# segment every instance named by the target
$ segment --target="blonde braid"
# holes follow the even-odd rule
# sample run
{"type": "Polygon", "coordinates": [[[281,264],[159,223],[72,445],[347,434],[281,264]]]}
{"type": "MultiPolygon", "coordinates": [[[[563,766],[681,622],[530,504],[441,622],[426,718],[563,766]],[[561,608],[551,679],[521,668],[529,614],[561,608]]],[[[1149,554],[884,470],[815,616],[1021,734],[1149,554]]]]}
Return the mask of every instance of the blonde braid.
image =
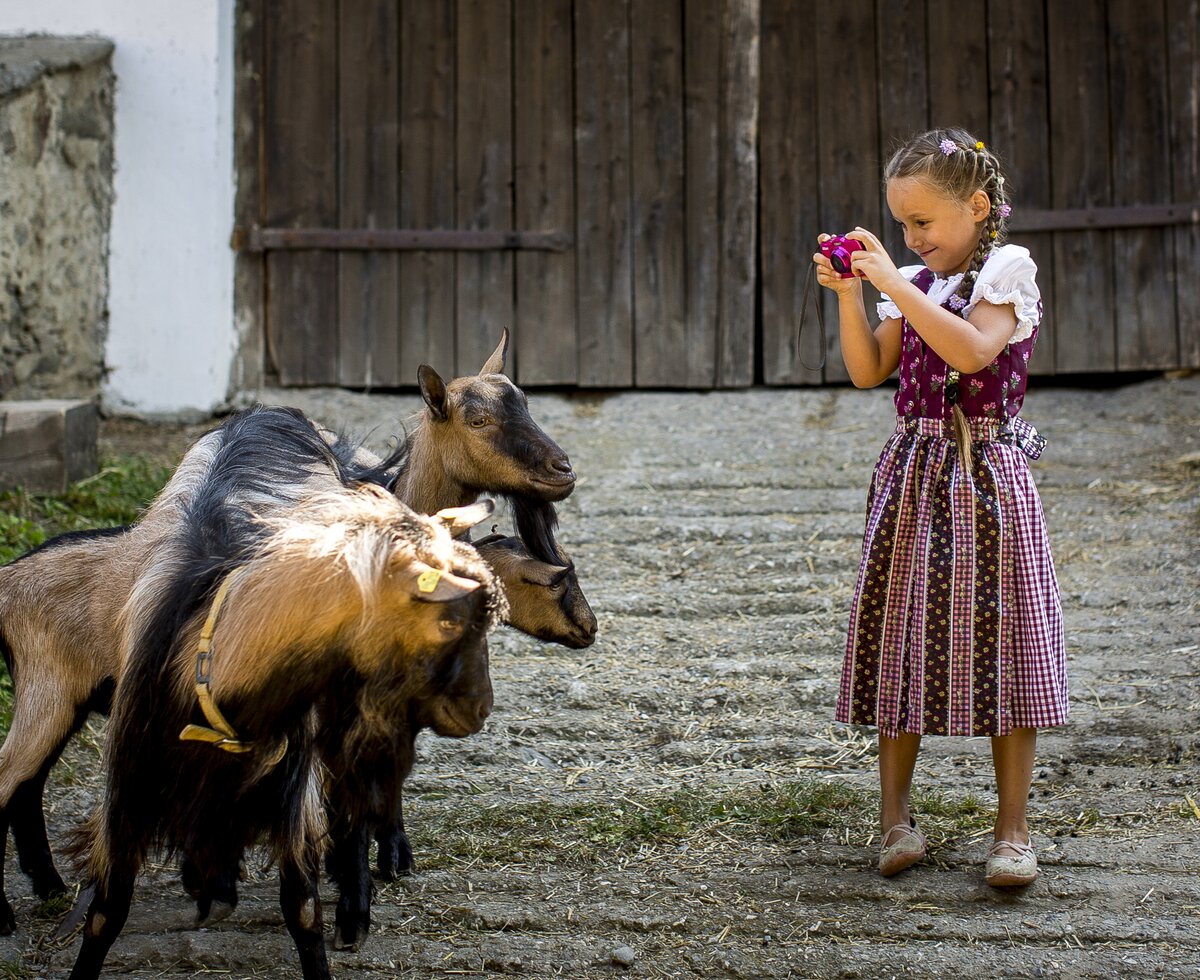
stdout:
{"type": "Polygon", "coordinates": [[[969,301],[975,282],[982,267],[992,250],[1002,244],[1006,220],[999,211],[1001,205],[1006,204],[1003,177],[999,172],[997,162],[989,150],[972,147],[966,152],[971,152],[975,158],[972,179],[976,186],[988,195],[990,203],[989,212],[981,228],[979,242],[961,282],[954,293],[965,302],[969,301]]]}

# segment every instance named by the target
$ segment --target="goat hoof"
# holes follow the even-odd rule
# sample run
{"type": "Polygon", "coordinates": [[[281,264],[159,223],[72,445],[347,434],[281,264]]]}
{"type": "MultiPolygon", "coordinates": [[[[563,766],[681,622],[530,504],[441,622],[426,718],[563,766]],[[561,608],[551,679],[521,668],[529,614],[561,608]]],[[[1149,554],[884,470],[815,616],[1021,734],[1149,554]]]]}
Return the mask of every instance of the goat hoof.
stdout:
{"type": "Polygon", "coordinates": [[[45,901],[68,893],[68,889],[63,880],[55,871],[48,875],[32,877],[32,887],[35,894],[39,899],[45,901]]]}
{"type": "Polygon", "coordinates": [[[342,951],[357,952],[362,937],[357,929],[351,930],[344,930],[340,927],[335,929],[333,946],[335,950],[342,951]]]}
{"type": "Polygon", "coordinates": [[[335,919],[333,938],[333,945],[336,950],[351,951],[357,951],[369,933],[370,927],[370,919],[369,912],[357,914],[348,912],[335,919]]]}
{"type": "Polygon", "coordinates": [[[384,881],[393,881],[399,877],[411,876],[414,872],[415,866],[411,849],[404,847],[399,848],[391,853],[381,846],[377,864],[377,876],[384,881]]]}
{"type": "Polygon", "coordinates": [[[16,927],[16,923],[15,916],[11,907],[6,900],[0,899],[3,904],[0,907],[0,936],[6,936],[12,934],[16,927]]]}
{"type": "Polygon", "coordinates": [[[205,903],[198,903],[197,913],[195,923],[196,928],[208,926],[222,921],[231,915],[237,905],[216,899],[205,903]]]}

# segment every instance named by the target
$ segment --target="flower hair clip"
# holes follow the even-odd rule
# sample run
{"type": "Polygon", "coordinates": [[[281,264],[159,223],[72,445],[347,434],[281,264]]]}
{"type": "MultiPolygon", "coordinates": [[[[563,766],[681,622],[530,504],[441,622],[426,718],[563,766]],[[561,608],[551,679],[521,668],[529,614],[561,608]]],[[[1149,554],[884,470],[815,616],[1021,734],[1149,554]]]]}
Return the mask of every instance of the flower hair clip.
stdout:
{"type": "Polygon", "coordinates": [[[946,138],[939,143],[939,148],[944,155],[948,156],[954,154],[959,148],[953,140],[946,138]]]}
{"type": "Polygon", "coordinates": [[[997,206],[997,216],[1002,219],[1007,219],[1013,211],[1009,204],[1005,203],[997,206]]]}
{"type": "Polygon", "coordinates": [[[974,148],[977,151],[982,151],[985,149],[985,145],[983,141],[976,141],[974,148]]]}

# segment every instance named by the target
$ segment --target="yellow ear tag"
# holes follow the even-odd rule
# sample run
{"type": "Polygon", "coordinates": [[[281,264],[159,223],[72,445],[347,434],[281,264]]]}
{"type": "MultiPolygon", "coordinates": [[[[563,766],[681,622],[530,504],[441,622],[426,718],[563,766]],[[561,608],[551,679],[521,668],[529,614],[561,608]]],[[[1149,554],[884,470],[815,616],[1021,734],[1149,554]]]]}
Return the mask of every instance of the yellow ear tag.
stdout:
{"type": "Polygon", "coordinates": [[[432,593],[436,588],[442,575],[441,570],[431,569],[427,569],[418,576],[417,583],[418,590],[422,593],[432,593]]]}

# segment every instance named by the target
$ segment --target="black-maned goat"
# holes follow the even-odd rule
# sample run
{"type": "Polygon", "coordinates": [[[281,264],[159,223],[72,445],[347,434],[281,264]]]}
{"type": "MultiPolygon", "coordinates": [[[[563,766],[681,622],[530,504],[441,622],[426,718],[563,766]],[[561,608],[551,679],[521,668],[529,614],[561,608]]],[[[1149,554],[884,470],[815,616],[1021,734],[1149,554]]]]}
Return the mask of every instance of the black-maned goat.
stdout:
{"type": "MultiPolygon", "coordinates": [[[[256,507],[254,481],[219,457],[186,509],[180,529],[138,579],[122,622],[127,661],[116,692],[104,755],[107,790],[81,845],[92,893],[73,979],[95,978],[126,919],[138,870],[152,849],[186,853],[200,866],[226,867],[261,838],[280,869],[281,908],[307,980],[328,978],[317,880],[327,823],[321,784],[347,776],[325,768],[321,760],[371,758],[401,730],[428,726],[443,736],[463,736],[479,730],[492,705],[485,636],[501,612],[504,597],[489,569],[470,545],[452,539],[443,522],[417,515],[376,486],[316,493],[284,510],[256,507]]],[[[338,813],[349,822],[364,819],[354,809],[369,804],[359,793],[341,793],[338,813]]],[[[376,789],[401,782],[407,770],[399,759],[390,773],[373,773],[376,789]]],[[[446,517],[459,522],[481,519],[491,508],[479,503],[471,512],[446,517]]]]}

